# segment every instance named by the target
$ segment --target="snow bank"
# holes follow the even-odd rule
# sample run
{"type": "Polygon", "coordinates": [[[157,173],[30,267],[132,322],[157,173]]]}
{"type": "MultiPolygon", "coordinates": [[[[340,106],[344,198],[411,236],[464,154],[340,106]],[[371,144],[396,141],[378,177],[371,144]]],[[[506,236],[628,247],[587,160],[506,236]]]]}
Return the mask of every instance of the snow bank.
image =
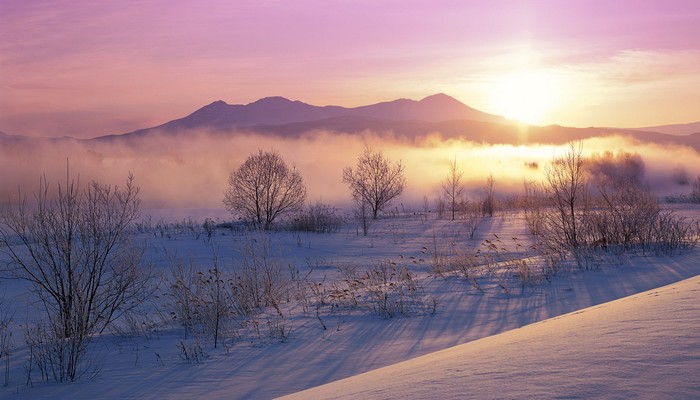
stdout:
{"type": "Polygon", "coordinates": [[[578,311],[513,330],[290,395],[283,399],[402,398],[573,398],[700,398],[700,284],[700,275],[667,286],[578,311]]]}

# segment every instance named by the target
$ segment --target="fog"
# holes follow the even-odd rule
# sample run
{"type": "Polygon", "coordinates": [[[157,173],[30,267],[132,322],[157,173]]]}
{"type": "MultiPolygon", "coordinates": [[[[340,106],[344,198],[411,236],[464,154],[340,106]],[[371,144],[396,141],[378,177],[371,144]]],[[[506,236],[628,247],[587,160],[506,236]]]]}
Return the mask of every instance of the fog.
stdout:
{"type": "MultiPolygon", "coordinates": [[[[288,164],[297,166],[302,175],[308,190],[307,203],[319,201],[341,208],[349,205],[349,192],[342,182],[342,168],[353,165],[365,146],[381,151],[392,160],[400,160],[405,165],[407,188],[394,207],[421,208],[425,196],[431,203],[440,193],[440,184],[446,177],[449,163],[455,158],[462,172],[467,197],[478,197],[489,173],[496,178],[496,193],[501,196],[522,193],[524,180],[540,180],[545,166],[552,158],[565,152],[566,146],[540,145],[519,146],[482,144],[453,139],[444,139],[437,133],[412,142],[370,132],[359,134],[343,134],[324,132],[311,132],[300,138],[288,139],[252,134],[223,135],[215,132],[190,132],[177,135],[165,134],[129,140],[103,141],[87,141],[67,140],[50,142],[33,140],[3,146],[0,152],[0,166],[3,172],[0,179],[0,195],[3,203],[16,198],[19,191],[30,196],[38,189],[39,177],[44,175],[52,185],[65,184],[67,165],[71,179],[78,179],[83,186],[93,179],[105,184],[123,185],[129,172],[134,173],[136,185],[140,187],[143,210],[166,210],[183,214],[197,210],[206,210],[225,215],[222,200],[229,174],[257,149],[278,151],[288,164]]],[[[583,140],[584,155],[622,151],[639,154],[645,165],[644,179],[658,195],[690,193],[690,185],[679,185],[678,175],[683,172],[691,183],[700,172],[700,155],[690,148],[639,143],[620,137],[607,137],[583,140]]]]}

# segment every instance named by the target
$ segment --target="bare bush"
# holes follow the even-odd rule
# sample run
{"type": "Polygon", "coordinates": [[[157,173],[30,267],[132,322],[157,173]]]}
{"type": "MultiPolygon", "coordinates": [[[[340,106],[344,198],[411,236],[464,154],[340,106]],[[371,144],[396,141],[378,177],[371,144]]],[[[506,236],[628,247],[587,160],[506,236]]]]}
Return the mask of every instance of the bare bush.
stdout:
{"type": "Polygon", "coordinates": [[[182,360],[188,363],[194,363],[198,364],[202,363],[204,359],[208,357],[202,344],[196,338],[191,340],[182,340],[177,343],[178,354],[182,360]]]}
{"type": "Polygon", "coordinates": [[[507,243],[495,234],[492,239],[485,239],[478,254],[482,258],[483,268],[487,271],[487,275],[494,278],[497,285],[507,293],[511,293],[516,286],[520,287],[522,292],[528,286],[536,286],[544,280],[549,281],[558,274],[562,266],[562,249],[552,248],[545,243],[539,242],[533,245],[525,246],[515,237],[510,238],[507,243]]]}
{"type": "Polygon", "coordinates": [[[171,258],[170,264],[171,274],[170,280],[168,285],[169,289],[168,294],[172,302],[169,306],[172,319],[183,326],[185,339],[187,339],[188,335],[196,329],[198,313],[197,284],[197,273],[193,265],[186,265],[182,259],[178,258],[171,258]]]}
{"type": "MultiPolygon", "coordinates": [[[[48,182],[42,180],[39,192],[35,196],[34,209],[22,197],[17,205],[2,212],[3,227],[0,241],[2,250],[7,256],[9,269],[19,278],[29,282],[45,314],[47,325],[44,330],[49,335],[52,345],[52,377],[58,381],[74,380],[81,376],[81,364],[91,336],[105,330],[116,317],[140,304],[151,292],[148,288],[151,276],[140,267],[141,251],[132,244],[129,226],[139,215],[138,189],[133,185],[133,176],[129,175],[124,189],[92,183],[82,193],[77,182],[67,182],[65,187],[59,185],[55,194],[50,194],[48,182]]],[[[82,369],[92,369],[89,364],[82,369]]]]}
{"type": "Polygon", "coordinates": [[[306,210],[298,215],[290,224],[290,229],[297,231],[301,231],[319,233],[333,233],[338,231],[345,223],[344,219],[339,215],[337,209],[318,201],[316,204],[307,206],[306,210]]]}
{"type": "Polygon", "coordinates": [[[445,199],[440,196],[439,196],[434,200],[435,210],[438,218],[441,219],[444,217],[445,212],[447,208],[447,204],[445,200],[445,199]]]}
{"type": "Polygon", "coordinates": [[[454,255],[454,242],[446,243],[438,239],[437,235],[433,234],[430,245],[422,247],[421,252],[427,259],[429,272],[434,276],[445,277],[450,271],[451,265],[451,261],[454,255]]]}
{"type": "MultiPolygon", "coordinates": [[[[283,301],[291,301],[294,282],[298,293],[304,285],[298,281],[293,282],[294,274],[288,274],[294,269],[285,267],[279,259],[273,256],[269,242],[264,236],[256,237],[244,237],[240,252],[239,262],[232,265],[230,270],[220,268],[217,251],[213,251],[213,262],[210,268],[201,268],[184,262],[180,259],[173,259],[171,266],[171,277],[169,295],[172,301],[169,305],[173,319],[181,324],[185,329],[185,339],[179,347],[181,355],[188,355],[197,363],[197,349],[192,347],[193,342],[201,348],[204,338],[211,338],[214,348],[221,344],[228,349],[230,339],[248,333],[259,339],[269,336],[261,334],[261,327],[267,326],[271,338],[286,340],[291,330],[290,326],[285,323],[282,307],[283,301]],[[274,310],[274,316],[270,314],[270,310],[274,310]]],[[[186,356],[185,361],[192,362],[186,356]]]]}
{"type": "Polygon", "coordinates": [[[671,212],[661,212],[649,227],[649,240],[646,241],[643,250],[663,254],[670,254],[677,251],[684,251],[692,249],[697,245],[700,238],[700,227],[697,220],[691,220],[681,217],[675,215],[671,212]]]}
{"type": "Polygon", "coordinates": [[[475,252],[466,250],[461,251],[457,251],[452,259],[451,264],[455,275],[464,279],[475,289],[483,293],[484,291],[478,280],[484,275],[484,268],[479,257],[479,254],[475,252]]]}
{"type": "Polygon", "coordinates": [[[171,307],[172,318],[180,323],[185,330],[185,340],[190,332],[196,337],[203,335],[212,338],[215,349],[225,334],[226,330],[224,326],[231,314],[231,309],[229,303],[230,293],[224,274],[218,266],[218,258],[215,253],[213,267],[200,270],[191,265],[187,266],[179,259],[171,267],[171,278],[169,294],[172,300],[171,307]]]}
{"type": "Polygon", "coordinates": [[[663,211],[659,201],[647,186],[629,181],[619,180],[599,184],[596,212],[589,215],[587,222],[593,235],[587,242],[593,249],[611,250],[623,252],[645,252],[670,253],[684,250],[694,247],[697,241],[697,222],[676,216],[672,211],[663,211]]]}
{"type": "Polygon", "coordinates": [[[345,308],[357,308],[367,310],[386,319],[400,315],[431,314],[436,313],[436,301],[425,294],[421,283],[407,268],[390,261],[386,261],[371,265],[365,269],[361,269],[353,265],[344,265],[337,267],[342,277],[342,281],[333,285],[326,293],[328,304],[338,310],[345,308]]]}
{"type": "Polygon", "coordinates": [[[483,212],[482,205],[474,202],[470,202],[466,200],[460,203],[460,221],[465,227],[469,235],[470,239],[473,239],[479,227],[483,221],[484,216],[483,212]]]}
{"type": "Polygon", "coordinates": [[[523,210],[525,221],[529,230],[531,235],[538,237],[545,233],[545,227],[547,199],[544,194],[544,190],[540,184],[535,182],[524,182],[525,194],[521,201],[521,205],[523,210]]]}
{"type": "Polygon", "coordinates": [[[287,273],[288,269],[272,251],[270,241],[263,236],[245,238],[242,246],[240,263],[233,265],[233,276],[228,280],[231,292],[231,302],[234,312],[239,315],[253,315],[266,307],[273,307],[280,317],[282,313],[280,306],[288,297],[288,292],[291,287],[291,278],[287,273]]]}
{"type": "Polygon", "coordinates": [[[395,264],[390,262],[385,262],[371,265],[364,274],[365,288],[368,298],[368,303],[374,313],[383,317],[388,318],[397,315],[408,315],[423,306],[422,295],[422,287],[418,285],[413,275],[404,267],[399,267],[395,264]]]}
{"type": "Polygon", "coordinates": [[[596,212],[590,214],[586,224],[591,225],[593,236],[588,238],[587,242],[593,246],[605,249],[610,246],[618,247],[622,250],[632,250],[638,246],[643,246],[648,240],[653,240],[649,235],[649,228],[660,215],[661,209],[658,200],[653,196],[648,188],[624,181],[619,181],[608,184],[599,184],[599,205],[596,212]]]}

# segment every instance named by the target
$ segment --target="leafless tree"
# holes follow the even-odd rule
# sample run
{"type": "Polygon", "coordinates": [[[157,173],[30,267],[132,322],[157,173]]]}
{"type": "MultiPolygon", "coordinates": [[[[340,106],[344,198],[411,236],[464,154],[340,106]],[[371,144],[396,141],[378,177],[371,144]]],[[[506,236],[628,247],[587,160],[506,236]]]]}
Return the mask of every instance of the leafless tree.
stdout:
{"type": "Polygon", "coordinates": [[[29,282],[47,318],[46,329],[52,340],[59,345],[54,347],[50,355],[51,372],[56,381],[74,380],[81,375],[81,363],[92,335],[102,332],[116,317],[140,304],[151,291],[147,289],[151,277],[139,268],[142,252],[132,244],[129,226],[139,215],[139,190],[133,184],[131,173],[123,189],[93,182],[82,192],[75,181],[67,182],[65,187],[59,185],[55,194],[49,192],[49,184],[43,179],[32,206],[21,195],[18,203],[2,211],[3,226],[0,233],[0,247],[9,261],[7,267],[15,276],[29,282]]]}
{"type": "Polygon", "coordinates": [[[404,167],[400,161],[393,164],[380,152],[375,152],[366,147],[363,153],[359,158],[355,169],[346,166],[343,171],[343,181],[350,188],[353,198],[357,204],[366,203],[372,213],[373,219],[377,219],[378,213],[394,199],[402,193],[406,184],[404,173],[404,167]]]}
{"type": "Polygon", "coordinates": [[[12,344],[12,331],[10,328],[10,324],[12,323],[13,315],[5,298],[4,295],[0,295],[0,361],[4,361],[5,366],[4,381],[4,386],[9,386],[10,382],[10,360],[12,344]]]}
{"type": "Polygon", "coordinates": [[[225,193],[223,202],[229,211],[236,213],[264,227],[265,230],[269,229],[276,218],[284,213],[302,210],[306,196],[306,189],[300,173],[293,166],[291,170],[277,152],[265,152],[261,150],[256,154],[249,156],[243,164],[229,176],[229,186],[225,193]]]}
{"type": "Polygon", "coordinates": [[[367,236],[371,225],[371,221],[368,210],[368,206],[366,202],[356,202],[353,209],[353,215],[355,219],[359,224],[362,227],[363,235],[367,236]]]}
{"type": "Polygon", "coordinates": [[[550,201],[555,213],[548,221],[555,237],[559,238],[564,246],[575,251],[579,246],[578,226],[582,210],[586,188],[586,181],[584,175],[584,159],[582,155],[582,145],[571,142],[568,151],[560,157],[556,157],[545,169],[545,176],[546,182],[544,186],[545,194],[550,201]]]}
{"type": "Polygon", "coordinates": [[[691,193],[691,199],[693,202],[700,203],[700,175],[694,180],[693,185],[691,193]]]}
{"type": "Polygon", "coordinates": [[[451,215],[451,220],[454,221],[460,196],[464,189],[461,183],[461,179],[463,175],[463,171],[458,168],[456,158],[450,163],[448,173],[448,174],[442,184],[443,191],[450,205],[451,215]]]}
{"type": "Polygon", "coordinates": [[[486,183],[483,190],[484,196],[482,203],[482,211],[485,216],[493,217],[495,210],[496,205],[495,194],[495,178],[491,172],[487,178],[486,183]]]}

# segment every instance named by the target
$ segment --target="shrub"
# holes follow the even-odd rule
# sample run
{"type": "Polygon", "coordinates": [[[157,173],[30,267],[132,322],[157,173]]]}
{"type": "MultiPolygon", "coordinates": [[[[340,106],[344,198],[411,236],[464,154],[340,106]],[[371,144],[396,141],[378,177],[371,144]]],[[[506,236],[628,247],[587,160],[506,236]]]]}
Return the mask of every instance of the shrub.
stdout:
{"type": "Polygon", "coordinates": [[[291,230],[298,231],[318,233],[333,233],[338,231],[345,223],[344,219],[338,215],[338,210],[328,205],[318,201],[316,204],[307,206],[306,210],[291,221],[289,226],[291,230]]]}

